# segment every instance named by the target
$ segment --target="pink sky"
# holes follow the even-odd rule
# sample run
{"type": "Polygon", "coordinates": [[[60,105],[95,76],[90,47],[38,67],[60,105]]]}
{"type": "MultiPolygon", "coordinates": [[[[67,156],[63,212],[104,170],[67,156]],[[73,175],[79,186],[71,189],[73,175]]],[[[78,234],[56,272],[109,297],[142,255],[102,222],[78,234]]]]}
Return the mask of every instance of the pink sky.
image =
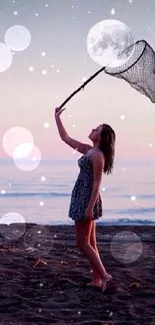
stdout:
{"type": "MultiPolygon", "coordinates": [[[[86,142],[91,143],[88,137],[91,129],[104,122],[108,123],[114,128],[117,137],[116,148],[117,157],[134,157],[138,158],[145,157],[155,158],[154,141],[154,132],[155,110],[154,104],[147,98],[131,88],[128,84],[115,78],[103,74],[86,86],[85,90],[79,93],[66,105],[66,109],[61,116],[65,127],[70,136],[82,142],[86,142]],[[152,147],[148,147],[151,142],[152,147]],[[120,118],[124,115],[124,119],[120,118]]],[[[38,147],[41,152],[43,158],[58,157],[72,159],[73,155],[73,150],[63,143],[60,138],[57,129],[54,118],[54,108],[60,105],[72,91],[82,84],[81,79],[75,80],[74,87],[69,84],[63,85],[57,93],[59,98],[55,99],[51,89],[54,91],[53,85],[49,83],[51,79],[47,77],[44,84],[40,87],[34,84],[33,90],[31,83],[29,85],[29,80],[25,80],[25,83],[21,88],[20,83],[20,76],[17,74],[16,81],[8,97],[6,83],[6,75],[4,75],[4,82],[1,87],[2,92],[0,117],[1,123],[0,135],[2,140],[6,131],[15,126],[20,126],[28,129],[32,134],[34,138],[34,142],[38,147]],[[51,126],[46,129],[43,125],[47,121],[51,126]]],[[[7,157],[1,141],[0,152],[0,157],[7,157]]],[[[11,89],[12,77],[8,82],[8,88],[11,89]]],[[[63,81],[64,75],[61,77],[63,81]]]]}

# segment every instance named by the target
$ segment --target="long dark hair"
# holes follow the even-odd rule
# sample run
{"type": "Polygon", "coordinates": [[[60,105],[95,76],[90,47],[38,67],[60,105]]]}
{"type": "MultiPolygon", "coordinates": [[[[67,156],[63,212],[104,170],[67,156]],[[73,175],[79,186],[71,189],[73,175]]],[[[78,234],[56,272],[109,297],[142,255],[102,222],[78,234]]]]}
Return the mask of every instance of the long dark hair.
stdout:
{"type": "Polygon", "coordinates": [[[103,128],[101,132],[101,139],[99,149],[103,152],[105,159],[105,163],[103,172],[108,175],[109,174],[111,173],[113,168],[114,162],[115,150],[115,146],[116,136],[114,131],[111,126],[110,126],[107,124],[102,124],[103,128]]]}

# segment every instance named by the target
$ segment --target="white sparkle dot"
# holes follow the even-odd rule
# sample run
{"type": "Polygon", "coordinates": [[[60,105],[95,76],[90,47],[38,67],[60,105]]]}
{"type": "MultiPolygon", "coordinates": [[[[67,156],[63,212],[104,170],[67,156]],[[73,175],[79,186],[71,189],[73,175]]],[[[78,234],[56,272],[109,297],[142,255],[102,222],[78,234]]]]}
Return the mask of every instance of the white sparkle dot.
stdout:
{"type": "Polygon", "coordinates": [[[131,196],[131,201],[135,201],[136,199],[136,197],[135,196],[131,196]]]}
{"type": "Polygon", "coordinates": [[[111,15],[115,15],[115,10],[116,9],[112,8],[111,13],[111,15]]]}
{"type": "Polygon", "coordinates": [[[102,191],[106,191],[106,187],[105,189],[103,186],[102,191]]]}
{"type": "Polygon", "coordinates": [[[152,147],[154,145],[151,143],[149,143],[149,147],[152,147]]]}
{"type": "Polygon", "coordinates": [[[9,186],[11,186],[11,183],[9,183],[9,186]]]}
{"type": "Polygon", "coordinates": [[[76,17],[72,17],[73,21],[75,18],[76,17]]]}
{"type": "Polygon", "coordinates": [[[29,71],[32,72],[34,71],[34,67],[30,66],[32,67],[29,67],[29,71]]]}
{"type": "Polygon", "coordinates": [[[54,65],[52,63],[51,68],[54,68],[54,65]]]}
{"type": "Polygon", "coordinates": [[[48,122],[45,122],[44,124],[44,128],[49,128],[49,126],[50,126],[48,122]]]}
{"type": "Polygon", "coordinates": [[[45,75],[47,74],[47,71],[46,70],[42,70],[42,74],[45,75]]]}
{"type": "Polygon", "coordinates": [[[132,4],[134,0],[129,0],[129,3],[132,4]]]}
{"type": "Polygon", "coordinates": [[[123,116],[122,114],[120,117],[121,120],[124,120],[125,118],[124,114],[123,116]]]}
{"type": "Polygon", "coordinates": [[[56,99],[60,98],[58,97],[60,96],[56,95],[56,99]]]}
{"type": "Polygon", "coordinates": [[[57,235],[55,233],[54,238],[57,238],[57,235]]]}
{"type": "Polygon", "coordinates": [[[73,125],[73,128],[75,128],[75,125],[73,125]]]}
{"type": "Polygon", "coordinates": [[[82,79],[83,82],[86,82],[87,80],[86,76],[85,78],[84,76],[82,79]]]}
{"type": "Polygon", "coordinates": [[[46,179],[45,175],[44,177],[43,175],[41,178],[42,181],[45,181],[46,179]]]}
{"type": "Polygon", "coordinates": [[[72,5],[72,8],[74,8],[74,5],[72,5]]]}
{"type": "Polygon", "coordinates": [[[1,194],[5,194],[7,192],[5,190],[1,190],[1,194]]]}
{"type": "Polygon", "coordinates": [[[42,311],[41,307],[38,311],[41,312],[42,312],[42,311]]]}
{"type": "Polygon", "coordinates": [[[37,17],[40,15],[37,13],[34,15],[37,17]]]}
{"type": "Polygon", "coordinates": [[[60,70],[58,68],[57,73],[60,73],[60,70]]]}
{"type": "Polygon", "coordinates": [[[48,7],[48,4],[46,4],[45,7],[48,7]]]}
{"type": "Polygon", "coordinates": [[[70,118],[73,116],[70,114],[69,117],[70,118]]]}
{"type": "Polygon", "coordinates": [[[15,3],[15,0],[13,0],[13,3],[15,3]]]}
{"type": "Polygon", "coordinates": [[[39,287],[43,287],[43,283],[38,284],[41,286],[39,287]]]}
{"type": "Polygon", "coordinates": [[[40,206],[44,206],[44,202],[41,201],[40,204],[40,206]]]}
{"type": "Polygon", "coordinates": [[[18,13],[17,11],[14,11],[14,14],[15,16],[19,14],[18,13]]]}
{"type": "Polygon", "coordinates": [[[43,52],[40,54],[44,57],[47,55],[45,54],[47,53],[43,52]]]}
{"type": "Polygon", "coordinates": [[[90,11],[88,11],[88,14],[90,14],[90,11]]]}
{"type": "Polygon", "coordinates": [[[81,315],[81,311],[78,311],[78,315],[81,315]]]}

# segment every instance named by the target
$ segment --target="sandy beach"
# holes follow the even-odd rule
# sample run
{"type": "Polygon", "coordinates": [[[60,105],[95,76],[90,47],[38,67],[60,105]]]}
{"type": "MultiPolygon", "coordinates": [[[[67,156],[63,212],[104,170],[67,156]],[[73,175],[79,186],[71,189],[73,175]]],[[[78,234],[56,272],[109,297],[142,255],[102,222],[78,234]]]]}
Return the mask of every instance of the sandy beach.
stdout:
{"type": "Polygon", "coordinates": [[[19,234],[21,230],[20,225],[5,226],[1,225],[0,246],[0,325],[33,325],[56,324],[61,325],[74,324],[113,325],[111,324],[151,325],[155,325],[155,227],[143,226],[103,226],[97,225],[97,241],[102,260],[107,270],[113,277],[113,282],[110,288],[102,294],[100,288],[86,287],[91,278],[91,268],[88,261],[82,253],[76,247],[75,233],[74,226],[67,226],[63,225],[55,226],[42,226],[34,224],[26,224],[26,230],[21,237],[19,234]],[[18,233],[18,239],[14,236],[18,233]],[[135,243],[133,239],[135,235],[135,243]]]}

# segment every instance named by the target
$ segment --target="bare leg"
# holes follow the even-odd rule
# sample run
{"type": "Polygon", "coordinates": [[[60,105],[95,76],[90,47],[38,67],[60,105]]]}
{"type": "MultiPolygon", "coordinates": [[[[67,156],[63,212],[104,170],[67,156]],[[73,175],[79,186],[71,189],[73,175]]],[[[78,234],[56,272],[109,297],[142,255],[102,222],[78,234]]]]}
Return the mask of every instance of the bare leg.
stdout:
{"type": "MultiPolygon", "coordinates": [[[[93,247],[97,254],[99,259],[100,259],[101,262],[101,260],[97,246],[96,241],[96,223],[94,222],[91,230],[90,241],[90,245],[93,247]]],[[[92,281],[86,285],[89,286],[93,285],[100,286],[101,284],[101,279],[96,269],[93,266],[92,271],[93,271],[92,276],[92,281]]]]}
{"type": "Polygon", "coordinates": [[[91,265],[94,270],[103,281],[104,277],[105,279],[107,275],[107,273],[98,255],[96,251],[91,245],[87,243],[87,244],[84,245],[83,249],[82,249],[84,253],[88,259],[91,265]]]}
{"type": "MultiPolygon", "coordinates": [[[[99,285],[100,287],[101,279],[99,275],[97,270],[95,269],[97,268],[92,267],[92,272],[93,270],[92,275],[92,280],[91,282],[87,284],[87,286],[92,285],[99,285]]],[[[94,247],[91,245],[94,250],[95,250],[97,255],[100,260],[101,261],[97,247],[94,247]]]]}
{"type": "Polygon", "coordinates": [[[92,221],[75,222],[76,234],[77,245],[79,249],[83,252],[88,259],[93,270],[97,273],[101,280],[101,283],[103,289],[103,285],[109,277],[99,257],[99,253],[97,253],[95,249],[90,245],[90,239],[91,231],[94,221],[90,220],[92,221]]]}

